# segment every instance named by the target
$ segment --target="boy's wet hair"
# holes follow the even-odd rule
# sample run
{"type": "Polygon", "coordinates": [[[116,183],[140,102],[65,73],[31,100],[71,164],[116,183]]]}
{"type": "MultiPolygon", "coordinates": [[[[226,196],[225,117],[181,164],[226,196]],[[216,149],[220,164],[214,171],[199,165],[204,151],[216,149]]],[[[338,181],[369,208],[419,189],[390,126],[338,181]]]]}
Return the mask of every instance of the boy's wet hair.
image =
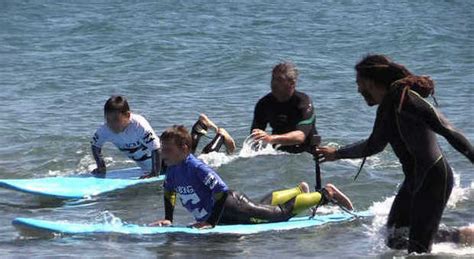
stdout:
{"type": "Polygon", "coordinates": [[[111,96],[106,102],[104,106],[104,115],[111,113],[117,112],[123,114],[130,112],[130,110],[129,105],[127,99],[123,96],[117,95],[115,96],[111,96]]]}
{"type": "Polygon", "coordinates": [[[172,140],[177,146],[182,147],[180,146],[185,145],[191,148],[192,146],[192,138],[190,134],[186,128],[182,125],[173,125],[172,127],[168,128],[161,134],[160,139],[162,141],[167,141],[172,140]]]}

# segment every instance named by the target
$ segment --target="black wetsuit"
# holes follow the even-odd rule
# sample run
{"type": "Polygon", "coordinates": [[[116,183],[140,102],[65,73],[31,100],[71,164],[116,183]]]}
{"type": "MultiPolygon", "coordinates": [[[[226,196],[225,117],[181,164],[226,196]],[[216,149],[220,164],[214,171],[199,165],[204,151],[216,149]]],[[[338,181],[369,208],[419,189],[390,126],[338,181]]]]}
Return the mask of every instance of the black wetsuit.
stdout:
{"type": "Polygon", "coordinates": [[[377,115],[373,131],[368,139],[339,149],[336,155],[340,158],[360,158],[372,155],[382,151],[389,142],[402,165],[405,179],[392,205],[387,224],[388,229],[396,229],[407,228],[409,232],[409,240],[389,235],[387,245],[393,248],[408,248],[408,252],[426,252],[430,250],[434,238],[437,232],[442,213],[448,200],[453,186],[453,176],[452,171],[437,143],[436,133],[442,135],[457,150],[474,162],[474,148],[463,135],[451,127],[447,121],[433,107],[414,91],[408,91],[400,111],[398,110],[403,89],[399,88],[391,91],[384,99],[378,108],[377,115]]]}
{"type": "MultiPolygon", "coordinates": [[[[215,137],[202,149],[201,154],[207,154],[213,152],[218,152],[224,143],[224,137],[221,133],[216,133],[215,137]]],[[[196,125],[199,124],[203,129],[207,130],[207,126],[206,126],[198,121],[192,129],[191,135],[192,141],[191,153],[193,154],[197,151],[196,150],[201,138],[204,134],[200,133],[195,130],[196,125]]]]}
{"type": "Polygon", "coordinates": [[[294,94],[287,102],[278,102],[274,96],[270,93],[259,100],[255,107],[253,123],[252,124],[251,130],[258,129],[265,130],[268,122],[272,128],[272,134],[284,134],[292,131],[299,130],[305,134],[305,139],[304,143],[300,145],[282,146],[278,149],[292,153],[300,153],[306,151],[310,151],[311,143],[311,137],[317,133],[315,126],[315,118],[314,109],[311,98],[307,95],[296,90],[294,94]]]}
{"type": "Polygon", "coordinates": [[[271,222],[280,222],[289,220],[293,216],[292,211],[294,199],[282,205],[276,205],[278,206],[271,205],[262,200],[260,203],[256,203],[240,192],[229,190],[225,200],[222,215],[219,221],[219,224],[251,224],[271,222]]]}

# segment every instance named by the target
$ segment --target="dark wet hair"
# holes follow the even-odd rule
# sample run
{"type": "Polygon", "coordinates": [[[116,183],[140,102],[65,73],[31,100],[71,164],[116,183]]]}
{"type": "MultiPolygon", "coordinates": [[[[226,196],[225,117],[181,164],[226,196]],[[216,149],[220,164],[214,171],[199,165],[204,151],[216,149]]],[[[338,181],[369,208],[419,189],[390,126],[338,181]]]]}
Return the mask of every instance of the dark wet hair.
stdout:
{"type": "Polygon", "coordinates": [[[280,78],[296,83],[299,73],[296,67],[293,63],[286,61],[288,62],[283,62],[278,64],[273,68],[272,73],[272,77],[276,78],[280,78]]]}
{"type": "Polygon", "coordinates": [[[130,111],[129,105],[126,98],[123,96],[118,95],[116,96],[111,96],[106,102],[104,106],[104,115],[110,113],[117,112],[123,114],[125,114],[130,111]]]}
{"type": "Polygon", "coordinates": [[[192,138],[190,134],[186,128],[182,125],[173,125],[172,127],[168,128],[161,134],[160,139],[162,141],[166,141],[170,140],[174,141],[175,144],[179,146],[185,145],[189,147],[190,149],[192,146],[192,138]]]}
{"type": "Polygon", "coordinates": [[[413,75],[409,70],[402,65],[392,62],[391,59],[384,55],[374,54],[369,54],[356,64],[355,69],[360,77],[367,79],[373,80],[374,82],[387,88],[391,85],[396,81],[409,76],[413,75]]]}

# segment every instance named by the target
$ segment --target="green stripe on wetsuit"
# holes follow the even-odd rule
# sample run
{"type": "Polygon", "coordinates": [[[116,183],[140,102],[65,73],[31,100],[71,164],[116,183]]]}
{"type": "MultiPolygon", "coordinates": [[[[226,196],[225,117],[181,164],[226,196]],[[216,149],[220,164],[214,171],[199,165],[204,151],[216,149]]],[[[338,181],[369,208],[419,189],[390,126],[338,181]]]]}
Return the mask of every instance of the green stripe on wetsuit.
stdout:
{"type": "Polygon", "coordinates": [[[315,115],[314,114],[311,118],[301,121],[296,125],[309,125],[313,123],[314,123],[315,119],[315,115]]]}

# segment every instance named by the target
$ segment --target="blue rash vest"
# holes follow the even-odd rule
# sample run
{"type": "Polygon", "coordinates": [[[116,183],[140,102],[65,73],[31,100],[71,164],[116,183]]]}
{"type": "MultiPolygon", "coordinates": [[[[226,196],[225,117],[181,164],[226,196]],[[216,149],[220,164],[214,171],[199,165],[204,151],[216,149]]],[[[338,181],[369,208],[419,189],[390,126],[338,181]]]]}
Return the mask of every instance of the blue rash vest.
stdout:
{"type": "Polygon", "coordinates": [[[189,154],[184,161],[177,165],[169,166],[166,172],[166,179],[164,183],[164,190],[171,192],[177,192],[182,204],[194,217],[199,222],[206,221],[212,213],[215,201],[214,197],[214,193],[225,192],[229,191],[227,186],[215,171],[202,161],[196,158],[193,154],[189,154]]]}

